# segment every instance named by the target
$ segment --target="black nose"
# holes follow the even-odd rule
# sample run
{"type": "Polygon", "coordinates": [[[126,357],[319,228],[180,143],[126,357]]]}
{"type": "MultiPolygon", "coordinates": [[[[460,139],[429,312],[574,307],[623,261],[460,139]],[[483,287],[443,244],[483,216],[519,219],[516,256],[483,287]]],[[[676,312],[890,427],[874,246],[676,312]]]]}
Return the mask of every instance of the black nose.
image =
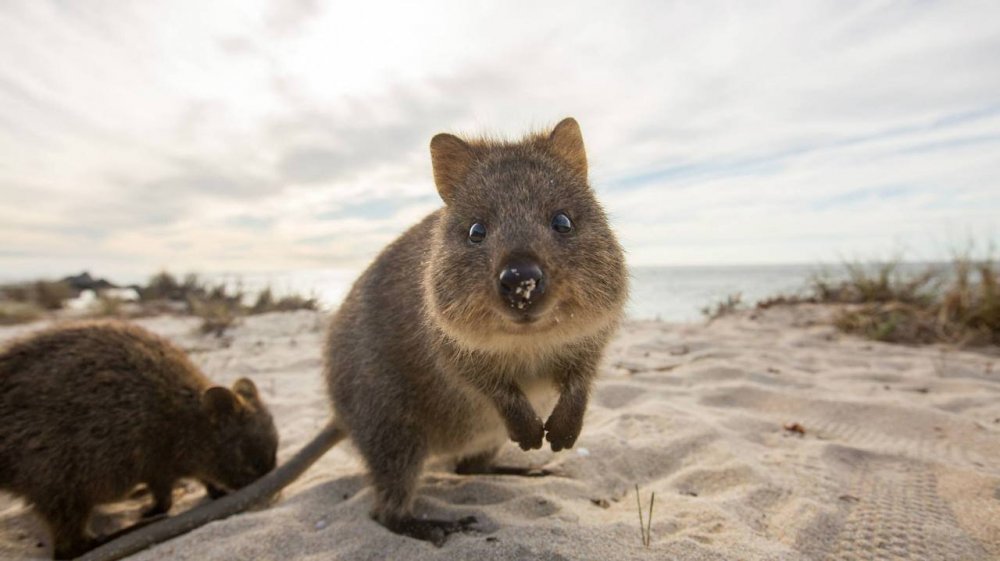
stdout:
{"type": "Polygon", "coordinates": [[[499,292],[511,306],[521,310],[527,309],[532,303],[537,302],[545,291],[545,277],[543,271],[537,263],[527,260],[510,261],[502,270],[499,276],[499,292]]]}

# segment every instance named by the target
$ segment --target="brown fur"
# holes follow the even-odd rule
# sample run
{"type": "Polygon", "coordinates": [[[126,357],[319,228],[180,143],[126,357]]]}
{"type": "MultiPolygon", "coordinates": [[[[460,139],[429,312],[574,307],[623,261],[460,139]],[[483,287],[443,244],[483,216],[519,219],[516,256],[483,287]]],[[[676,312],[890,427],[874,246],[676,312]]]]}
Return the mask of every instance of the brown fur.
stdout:
{"type": "Polygon", "coordinates": [[[0,488],[26,498],[51,526],[56,558],[75,557],[96,543],[87,533],[87,521],[93,506],[123,498],[139,483],[147,484],[156,502],[146,515],[165,513],[170,509],[172,488],[178,478],[191,477],[205,482],[213,492],[242,488],[274,468],[277,436],[272,419],[251,381],[239,379],[231,390],[213,385],[172,343],[136,326],[117,322],[99,322],[53,327],[12,343],[0,352],[0,488]]]}
{"type": "Polygon", "coordinates": [[[366,460],[376,489],[373,517],[392,530],[437,542],[458,525],[414,518],[410,509],[424,460],[431,455],[458,458],[462,471],[486,467],[508,436],[524,449],[541,448],[544,437],[556,451],[573,446],[580,432],[589,393],[602,352],[620,320],[627,293],[627,277],[622,252],[587,181],[586,157],[578,123],[567,118],[550,133],[531,135],[520,141],[465,141],[450,135],[437,135],[430,143],[435,181],[446,206],[425,218],[386,248],[356,282],[331,323],[326,352],[326,375],[338,423],[346,430],[366,460]],[[541,265],[548,283],[544,300],[527,313],[508,307],[497,293],[497,275],[510,259],[524,256],[541,265]],[[575,229],[567,235],[552,231],[551,220],[558,211],[570,215],[575,229]],[[473,244],[467,238],[472,222],[484,223],[488,233],[483,243],[473,244]],[[546,396],[559,397],[544,425],[537,410],[546,396]]]}

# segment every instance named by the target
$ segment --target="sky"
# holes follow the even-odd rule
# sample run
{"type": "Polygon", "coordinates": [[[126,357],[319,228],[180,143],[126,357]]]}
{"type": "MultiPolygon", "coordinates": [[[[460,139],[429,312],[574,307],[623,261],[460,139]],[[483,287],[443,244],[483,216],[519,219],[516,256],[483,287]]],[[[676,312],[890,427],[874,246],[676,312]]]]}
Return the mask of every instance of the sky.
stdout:
{"type": "Polygon", "coordinates": [[[109,277],[142,278],[155,271],[258,272],[328,269],[359,270],[392,238],[442,204],[432,182],[428,143],[435,133],[518,135],[575,116],[584,131],[593,184],[633,265],[805,263],[902,255],[913,260],[938,260],[973,239],[981,248],[1000,239],[1000,2],[819,2],[342,2],[251,0],[208,2],[82,2],[27,0],[0,3],[0,278],[58,276],[85,269],[109,277]]]}

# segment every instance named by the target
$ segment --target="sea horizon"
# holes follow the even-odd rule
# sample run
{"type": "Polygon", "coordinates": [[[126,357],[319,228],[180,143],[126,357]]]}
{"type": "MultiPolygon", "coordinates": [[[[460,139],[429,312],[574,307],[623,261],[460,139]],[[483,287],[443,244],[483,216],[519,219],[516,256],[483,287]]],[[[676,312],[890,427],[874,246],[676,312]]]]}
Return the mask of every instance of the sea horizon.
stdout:
{"type": "MultiPolygon", "coordinates": [[[[744,305],[752,305],[761,300],[779,295],[804,294],[815,277],[841,278],[846,274],[844,263],[826,263],[809,264],[667,265],[630,265],[630,296],[626,311],[628,319],[679,322],[697,321],[704,317],[702,310],[732,296],[739,296],[744,305]]],[[[362,269],[329,268],[325,269],[307,269],[277,272],[245,272],[195,273],[203,280],[241,289],[249,298],[266,288],[270,288],[276,296],[295,293],[315,298],[324,309],[334,310],[338,307],[362,269]]],[[[90,274],[96,278],[103,278],[119,286],[143,285],[156,271],[143,275],[104,276],[99,270],[90,270],[90,274]]],[[[928,267],[939,266],[945,262],[908,261],[897,264],[901,273],[916,273],[928,267]]],[[[188,272],[179,269],[168,271],[181,280],[188,272]]],[[[2,282],[24,282],[38,278],[14,278],[2,282]]],[[[886,262],[866,262],[867,267],[876,267],[886,262]]],[[[76,271],[62,276],[75,275],[83,271],[76,271]]]]}

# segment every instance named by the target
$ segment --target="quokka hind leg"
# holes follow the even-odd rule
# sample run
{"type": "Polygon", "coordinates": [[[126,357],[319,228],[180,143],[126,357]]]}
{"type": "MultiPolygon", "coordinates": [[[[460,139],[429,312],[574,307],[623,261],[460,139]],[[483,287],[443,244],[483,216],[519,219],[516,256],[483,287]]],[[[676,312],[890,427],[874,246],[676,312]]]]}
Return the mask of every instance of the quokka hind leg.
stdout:
{"type": "Polygon", "coordinates": [[[203,486],[205,487],[206,494],[210,499],[214,500],[223,497],[228,493],[223,489],[209,482],[203,482],[203,486]]]}
{"type": "Polygon", "coordinates": [[[455,473],[462,475],[501,475],[531,477],[543,477],[552,474],[548,469],[516,466],[495,465],[495,459],[500,449],[499,447],[482,453],[463,458],[457,463],[455,473]]]}
{"type": "Polygon", "coordinates": [[[150,518],[168,513],[172,507],[173,501],[173,481],[159,481],[152,482],[148,485],[154,501],[152,505],[145,509],[141,514],[142,518],[150,518]]]}
{"type": "Polygon", "coordinates": [[[469,530],[478,521],[471,516],[456,520],[431,519],[413,516],[412,505],[427,452],[420,438],[414,434],[412,438],[405,437],[410,431],[393,429],[387,422],[378,426],[378,434],[369,434],[367,441],[355,440],[367,460],[375,489],[375,501],[372,517],[392,532],[442,546],[450,534],[469,530]]]}
{"type": "Polygon", "coordinates": [[[55,559],[72,559],[79,556],[95,546],[97,542],[87,534],[87,525],[92,507],[89,503],[77,497],[71,497],[64,500],[42,504],[35,503],[38,511],[50,526],[55,559]]]}

